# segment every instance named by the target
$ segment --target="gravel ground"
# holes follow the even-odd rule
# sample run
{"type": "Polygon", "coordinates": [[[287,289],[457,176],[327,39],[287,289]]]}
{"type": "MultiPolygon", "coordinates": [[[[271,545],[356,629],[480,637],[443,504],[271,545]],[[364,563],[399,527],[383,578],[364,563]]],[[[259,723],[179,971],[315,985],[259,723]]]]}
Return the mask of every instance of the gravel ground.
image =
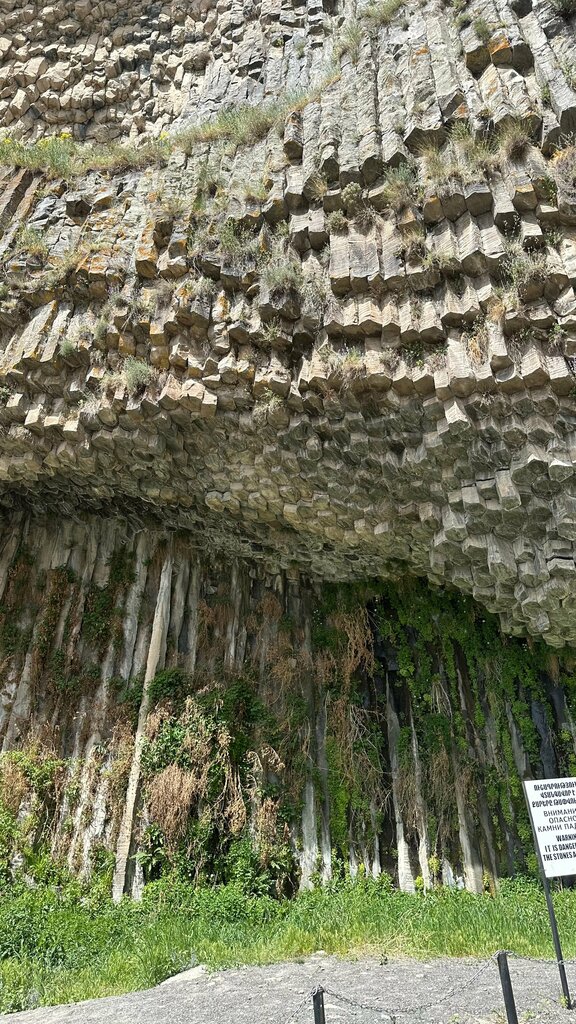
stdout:
{"type": "MultiPolygon", "coordinates": [[[[202,1024],[313,1024],[314,1018],[309,994],[317,984],[325,987],[326,1024],[372,1024],[390,1019],[381,1011],[425,1007],[397,1014],[397,1024],[504,1024],[505,1018],[496,962],[489,962],[482,971],[482,960],[435,959],[431,961],[395,960],[383,963],[376,959],[342,960],[318,952],[301,963],[288,963],[207,973],[200,966],[171,979],[152,990],[82,1003],[0,1016],[0,1021],[13,1024],[202,1024]],[[362,1008],[343,1002],[338,996],[366,1006],[362,1008]]],[[[509,961],[520,1022],[535,1024],[568,1024],[576,1015],[560,1007],[560,987],[556,965],[517,960],[509,961]]],[[[569,979],[576,994],[576,967],[569,979]]]]}

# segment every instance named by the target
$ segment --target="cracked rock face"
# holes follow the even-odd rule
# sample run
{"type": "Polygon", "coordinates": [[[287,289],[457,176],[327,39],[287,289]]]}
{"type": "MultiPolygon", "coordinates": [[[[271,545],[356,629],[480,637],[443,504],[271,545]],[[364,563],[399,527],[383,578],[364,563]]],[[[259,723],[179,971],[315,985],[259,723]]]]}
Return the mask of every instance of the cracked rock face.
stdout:
{"type": "Polygon", "coordinates": [[[5,131],[0,184],[0,426],[0,500],[8,518],[19,508],[76,519],[91,514],[123,517],[137,529],[150,525],[190,531],[210,549],[261,562],[265,569],[326,581],[415,574],[455,586],[499,614],[505,631],[540,635],[553,646],[576,641],[572,602],[576,591],[575,358],[576,349],[576,151],[568,139],[576,120],[576,50],[572,25],[549,4],[495,2],[471,17],[439,3],[334,7],[327,5],[87,4],[0,4],[0,118],[5,131]],[[162,143],[152,156],[132,146],[105,166],[81,146],[134,140],[141,133],[162,143]],[[50,136],[69,134],[56,154],[50,136]]]}

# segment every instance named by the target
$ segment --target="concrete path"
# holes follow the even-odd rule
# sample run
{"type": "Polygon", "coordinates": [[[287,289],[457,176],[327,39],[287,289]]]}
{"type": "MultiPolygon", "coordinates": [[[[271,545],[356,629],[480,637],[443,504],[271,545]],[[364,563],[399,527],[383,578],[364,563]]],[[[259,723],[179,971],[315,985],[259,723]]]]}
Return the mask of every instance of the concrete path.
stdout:
{"type": "MultiPolygon", "coordinates": [[[[77,1004],[0,1016],[3,1024],[314,1024],[311,1002],[306,997],[317,984],[325,987],[326,1024],[373,1024],[391,1019],[377,1008],[386,1008],[397,1013],[397,1024],[504,1024],[505,1019],[496,963],[467,960],[434,960],[427,962],[398,960],[382,963],[377,960],[342,960],[319,953],[300,963],[287,963],[209,973],[200,967],[180,975],[151,990],[77,1004]]],[[[560,1008],[557,966],[511,959],[511,971],[520,1022],[535,1024],[570,1024],[575,1014],[560,1008]]],[[[576,966],[570,979],[576,994],[576,966]]]]}

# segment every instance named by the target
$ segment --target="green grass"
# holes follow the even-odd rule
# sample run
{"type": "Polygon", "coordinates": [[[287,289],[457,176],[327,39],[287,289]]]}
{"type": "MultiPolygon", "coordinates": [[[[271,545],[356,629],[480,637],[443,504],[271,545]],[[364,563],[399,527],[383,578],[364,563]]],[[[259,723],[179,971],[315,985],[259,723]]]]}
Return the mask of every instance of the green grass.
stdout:
{"type": "Polygon", "coordinates": [[[288,112],[301,109],[308,103],[315,101],[339,76],[333,72],[314,89],[306,93],[288,94],[278,100],[256,106],[241,104],[223,111],[211,120],[174,134],[162,133],[158,139],[150,139],[138,147],[127,142],[102,145],[75,142],[67,132],[57,136],[47,136],[33,143],[26,143],[7,136],[0,140],[0,166],[21,167],[45,173],[52,178],[73,179],[91,170],[114,173],[166,163],[173,151],[182,150],[190,155],[197,147],[226,141],[237,147],[255,144],[265,138],[272,127],[281,127],[288,112]]]}
{"type": "Polygon", "coordinates": [[[346,231],[348,227],[348,222],[344,213],[340,210],[335,210],[327,215],[327,224],[330,233],[342,233],[346,231]]]}
{"type": "Polygon", "coordinates": [[[65,358],[71,356],[76,350],[76,345],[73,339],[69,338],[63,338],[59,343],[59,350],[61,355],[65,358]]]}
{"type": "Polygon", "coordinates": [[[286,253],[273,254],[271,259],[262,268],[261,277],[274,296],[291,291],[300,291],[303,281],[300,261],[286,253]]]}
{"type": "Polygon", "coordinates": [[[402,164],[396,168],[389,168],[384,175],[384,187],[381,195],[396,213],[417,200],[419,191],[416,169],[412,165],[402,164]]]}
{"type": "Polygon", "coordinates": [[[514,160],[520,159],[524,156],[527,149],[533,140],[528,126],[518,119],[510,122],[503,127],[498,134],[498,146],[500,151],[507,159],[514,160]]]}
{"type": "Polygon", "coordinates": [[[14,252],[17,254],[25,254],[36,258],[43,262],[45,261],[49,254],[49,249],[43,237],[40,232],[33,228],[22,226],[18,231],[15,241],[14,252]]]}
{"type": "MultiPolygon", "coordinates": [[[[377,954],[422,957],[470,955],[484,957],[503,947],[523,954],[551,957],[553,953],[543,894],[533,881],[508,882],[496,897],[440,889],[427,894],[404,895],[392,889],[388,880],[334,883],[287,900],[248,895],[237,885],[198,889],[172,878],[148,886],[140,904],[126,900],[116,907],[105,894],[101,883],[91,893],[71,882],[58,895],[45,884],[33,890],[18,884],[0,890],[0,1010],[6,1011],[125,992],[157,984],[166,977],[199,961],[211,968],[268,963],[301,957],[319,949],[342,955],[377,954]]],[[[576,955],[576,935],[573,928],[576,893],[566,890],[554,896],[566,956],[576,955]]]]}
{"type": "Polygon", "coordinates": [[[484,17],[478,17],[473,22],[473,28],[480,41],[486,45],[492,37],[492,28],[484,17]]]}
{"type": "Polygon", "coordinates": [[[364,12],[368,22],[376,28],[389,25],[394,19],[399,10],[404,4],[405,0],[373,0],[367,7],[364,12]]]}
{"type": "Polygon", "coordinates": [[[352,63],[356,65],[359,59],[361,46],[364,35],[361,23],[358,19],[350,19],[343,26],[334,44],[334,55],[337,61],[346,54],[348,54],[352,63]]]}
{"type": "Polygon", "coordinates": [[[145,362],[132,356],[128,356],[123,362],[116,372],[104,374],[101,384],[102,391],[112,387],[126,386],[129,394],[133,395],[142,390],[156,378],[157,374],[155,370],[145,362]]]}
{"type": "Polygon", "coordinates": [[[84,174],[91,169],[112,173],[130,169],[144,168],[152,164],[166,162],[171,149],[168,139],[152,140],[139,147],[128,144],[97,145],[77,143],[67,135],[45,137],[34,143],[26,143],[6,137],[0,141],[0,163],[4,166],[24,167],[34,171],[47,173],[49,177],[70,179],[84,174]]]}

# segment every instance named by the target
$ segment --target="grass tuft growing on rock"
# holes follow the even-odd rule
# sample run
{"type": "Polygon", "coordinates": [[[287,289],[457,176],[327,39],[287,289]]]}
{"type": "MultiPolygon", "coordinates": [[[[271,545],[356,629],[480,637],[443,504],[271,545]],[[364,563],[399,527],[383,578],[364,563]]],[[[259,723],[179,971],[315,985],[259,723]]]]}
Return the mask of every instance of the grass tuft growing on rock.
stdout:
{"type": "Polygon", "coordinates": [[[421,147],[419,154],[422,159],[424,175],[433,185],[442,189],[448,187],[450,181],[475,182],[484,179],[496,162],[496,158],[492,141],[481,135],[475,135],[467,123],[459,123],[450,130],[447,142],[441,147],[433,143],[429,143],[421,147]]]}
{"type": "Polygon", "coordinates": [[[336,234],[341,234],[347,231],[348,227],[348,223],[345,214],[340,210],[335,210],[328,214],[326,220],[329,232],[336,234]]]}
{"type": "Polygon", "coordinates": [[[501,129],[498,134],[498,146],[499,150],[507,159],[514,160],[521,159],[524,155],[528,147],[532,142],[532,136],[528,126],[519,120],[515,120],[510,122],[501,129]]]}
{"type": "Polygon", "coordinates": [[[16,254],[24,254],[35,258],[43,262],[47,259],[49,253],[49,249],[44,238],[40,232],[33,228],[21,225],[16,236],[14,250],[16,254]]]}
{"type": "Polygon", "coordinates": [[[334,45],[334,57],[338,60],[345,55],[349,55],[352,64],[357,64],[360,54],[361,45],[364,35],[363,29],[359,20],[355,19],[350,19],[343,27],[334,45]]]}
{"type": "Polygon", "coordinates": [[[124,379],[129,393],[133,394],[142,389],[153,380],[155,375],[153,368],[144,362],[129,355],[125,361],[123,371],[124,379]]]}
{"type": "Polygon", "coordinates": [[[125,387],[129,394],[133,395],[142,391],[157,378],[157,372],[144,361],[133,356],[128,356],[116,371],[106,373],[101,382],[101,390],[105,391],[111,388],[125,387]]]}
{"type": "Polygon", "coordinates": [[[49,136],[30,144],[7,137],[0,141],[0,165],[19,167],[46,173],[49,177],[69,179],[81,176],[91,170],[103,171],[108,173],[121,172],[128,169],[141,169],[154,164],[166,162],[171,151],[167,139],[150,140],[138,147],[130,144],[116,144],[102,145],[77,143],[67,136],[49,136]]]}
{"type": "MultiPolygon", "coordinates": [[[[224,111],[212,120],[186,130],[175,136],[176,145],[189,155],[197,145],[222,141],[231,142],[237,146],[252,145],[265,138],[271,128],[282,121],[290,108],[290,98],[257,106],[242,104],[224,111]]],[[[301,98],[295,95],[293,100],[296,105],[301,98]]]]}
{"type": "Polygon", "coordinates": [[[473,27],[476,34],[480,41],[486,45],[491,38],[493,33],[491,27],[484,17],[477,17],[473,22],[473,27]]]}
{"type": "Polygon", "coordinates": [[[303,282],[301,263],[289,255],[285,255],[284,258],[272,257],[269,262],[264,265],[261,272],[262,279],[273,295],[300,290],[303,282]]]}
{"type": "Polygon", "coordinates": [[[364,13],[367,20],[372,27],[377,28],[389,25],[393,20],[399,10],[404,4],[405,0],[373,0],[367,7],[364,13]]]}
{"type": "Polygon", "coordinates": [[[412,204],[418,198],[419,188],[416,170],[411,164],[405,163],[396,168],[389,169],[384,176],[383,197],[394,211],[398,212],[412,204]]]}
{"type": "Polygon", "coordinates": [[[63,338],[59,343],[59,350],[61,355],[65,358],[72,356],[76,351],[76,346],[75,341],[71,338],[63,338]]]}
{"type": "Polygon", "coordinates": [[[303,109],[307,104],[318,99],[322,92],[338,79],[338,73],[332,72],[311,91],[285,95],[281,99],[256,106],[241,104],[223,111],[212,119],[173,134],[164,133],[137,146],[127,142],[107,144],[78,143],[67,133],[45,137],[31,144],[6,136],[0,140],[0,166],[26,168],[33,171],[42,172],[51,178],[74,179],[92,170],[107,173],[119,173],[132,169],[143,169],[150,166],[166,164],[172,152],[179,150],[189,155],[199,146],[221,142],[228,142],[236,146],[253,145],[265,138],[272,127],[282,127],[285,118],[290,112],[303,109]]]}
{"type": "Polygon", "coordinates": [[[525,251],[519,242],[511,242],[507,247],[504,262],[504,272],[507,281],[512,288],[522,296],[522,292],[531,285],[545,280],[548,268],[547,257],[545,251],[525,251]]]}

